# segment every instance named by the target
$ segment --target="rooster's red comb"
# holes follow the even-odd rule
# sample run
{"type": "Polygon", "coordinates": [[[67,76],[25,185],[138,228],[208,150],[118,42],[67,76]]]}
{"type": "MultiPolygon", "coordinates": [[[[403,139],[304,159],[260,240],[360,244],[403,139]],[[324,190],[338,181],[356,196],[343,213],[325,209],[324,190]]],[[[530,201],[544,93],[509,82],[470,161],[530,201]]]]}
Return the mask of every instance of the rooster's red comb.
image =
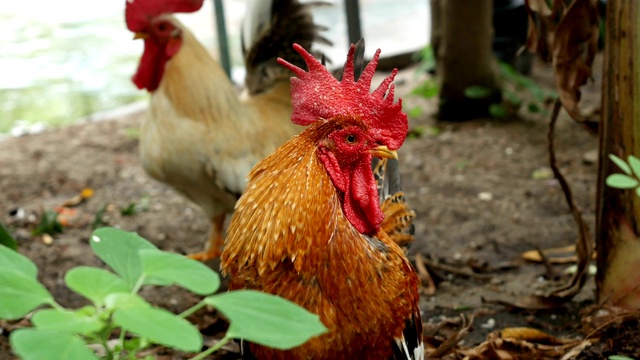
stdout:
{"type": "Polygon", "coordinates": [[[202,7],[204,0],[125,0],[126,4],[125,15],[127,27],[133,32],[145,31],[149,24],[149,20],[154,17],[166,13],[187,12],[194,12],[198,10],[202,7]]]}
{"type": "Polygon", "coordinates": [[[279,58],[278,62],[294,72],[297,77],[291,78],[292,120],[295,124],[308,125],[320,119],[330,119],[335,117],[348,116],[360,118],[368,124],[375,137],[381,140],[391,149],[398,149],[404,141],[408,130],[407,116],[402,111],[402,99],[394,104],[394,86],[392,82],[397,72],[397,68],[371,93],[369,92],[372,80],[378,61],[380,49],[376,51],[372,59],[362,73],[358,81],[354,81],[354,59],[355,45],[351,45],[344,68],[342,80],[338,81],[320,62],[298,44],[293,44],[294,48],[304,59],[310,71],[306,71],[279,58]]]}

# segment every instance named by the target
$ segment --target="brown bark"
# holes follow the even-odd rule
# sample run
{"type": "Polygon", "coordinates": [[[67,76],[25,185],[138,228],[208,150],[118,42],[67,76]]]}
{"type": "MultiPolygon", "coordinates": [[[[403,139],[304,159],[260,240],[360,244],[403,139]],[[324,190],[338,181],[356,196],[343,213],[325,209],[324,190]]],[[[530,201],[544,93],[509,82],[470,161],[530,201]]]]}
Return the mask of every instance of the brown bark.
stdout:
{"type": "Polygon", "coordinates": [[[619,171],[608,158],[608,154],[614,154],[624,159],[632,154],[636,156],[640,155],[640,80],[640,67],[635,63],[640,49],[640,3],[635,0],[609,0],[607,5],[602,120],[600,135],[600,158],[598,186],[596,237],[598,273],[596,277],[598,296],[600,302],[636,309],[640,309],[640,230],[638,220],[640,216],[640,199],[633,190],[621,190],[605,186],[605,180],[608,175],[619,171]]]}
{"type": "Polygon", "coordinates": [[[497,63],[492,50],[493,32],[492,15],[493,9],[491,1],[443,0],[432,0],[431,5],[433,33],[432,40],[437,66],[436,70],[440,83],[440,99],[439,118],[447,120],[464,120],[487,115],[489,104],[500,100],[500,89],[498,80],[497,63]],[[472,86],[481,86],[490,90],[490,95],[482,99],[470,99],[464,96],[464,90],[472,86]]]}

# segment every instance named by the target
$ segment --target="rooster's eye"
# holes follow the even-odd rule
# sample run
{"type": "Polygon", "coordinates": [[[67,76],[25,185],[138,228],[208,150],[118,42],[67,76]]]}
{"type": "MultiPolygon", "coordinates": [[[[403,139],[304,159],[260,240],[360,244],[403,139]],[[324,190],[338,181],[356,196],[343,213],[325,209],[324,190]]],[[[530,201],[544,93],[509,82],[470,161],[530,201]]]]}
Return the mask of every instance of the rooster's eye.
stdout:
{"type": "Polygon", "coordinates": [[[346,136],[346,139],[347,143],[351,144],[355,143],[356,139],[355,135],[351,134],[350,134],[346,136]]]}

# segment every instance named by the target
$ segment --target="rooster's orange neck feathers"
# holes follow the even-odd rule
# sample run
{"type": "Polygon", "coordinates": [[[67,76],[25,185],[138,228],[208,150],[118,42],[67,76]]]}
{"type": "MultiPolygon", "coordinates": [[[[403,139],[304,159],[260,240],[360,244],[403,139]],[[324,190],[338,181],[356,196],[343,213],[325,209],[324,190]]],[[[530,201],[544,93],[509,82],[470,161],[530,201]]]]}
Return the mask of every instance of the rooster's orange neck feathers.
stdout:
{"type": "Polygon", "coordinates": [[[371,168],[372,150],[383,145],[392,150],[398,149],[404,141],[408,128],[407,117],[402,111],[402,101],[394,102],[394,86],[391,84],[397,72],[395,69],[371,94],[369,90],[381,50],[376,51],[374,57],[364,70],[358,81],[354,80],[354,61],[355,45],[351,46],[344,68],[342,81],[338,81],[319,61],[297,44],[293,46],[307,62],[309,72],[278,58],[281,64],[294,72],[298,76],[291,79],[292,121],[297,124],[308,125],[323,122],[321,126],[332,129],[324,138],[318,139],[316,146],[316,154],[332,181],[340,197],[343,212],[352,225],[362,234],[373,235],[378,232],[384,216],[380,208],[375,180],[371,168]]]}

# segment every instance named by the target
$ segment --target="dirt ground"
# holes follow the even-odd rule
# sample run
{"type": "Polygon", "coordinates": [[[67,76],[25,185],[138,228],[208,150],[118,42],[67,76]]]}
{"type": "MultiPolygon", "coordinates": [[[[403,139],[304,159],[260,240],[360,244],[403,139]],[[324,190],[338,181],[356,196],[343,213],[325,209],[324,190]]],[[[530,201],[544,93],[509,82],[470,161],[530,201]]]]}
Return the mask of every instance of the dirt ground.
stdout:
{"type": "MultiPolygon", "coordinates": [[[[518,116],[502,121],[482,119],[461,123],[442,123],[433,119],[435,101],[404,95],[407,110],[418,105],[426,110],[420,118],[410,120],[410,127],[427,129],[423,136],[408,140],[400,152],[403,181],[407,201],[416,211],[416,242],[410,250],[411,257],[418,253],[428,260],[437,287],[434,295],[422,294],[421,305],[428,332],[437,325],[461,328],[461,314],[476,317],[469,333],[459,345],[471,347],[485,341],[491,332],[508,327],[531,327],[565,338],[581,338],[581,312],[594,302],[594,287],[592,278],[572,302],[559,309],[542,311],[520,310],[496,304],[490,300],[516,301],[520,296],[547,292],[568,281],[569,277],[564,271],[570,265],[552,265],[553,279],[544,265],[523,261],[519,255],[527,250],[554,248],[573,244],[577,236],[577,229],[558,184],[548,170],[547,133],[548,117],[521,110],[518,116]]],[[[107,121],[89,122],[0,142],[0,219],[18,240],[20,252],[32,259],[39,267],[39,278],[62,305],[78,308],[84,300],[67,290],[63,282],[64,272],[78,265],[102,266],[87,245],[96,214],[104,208],[103,223],[139,233],[162,249],[182,253],[196,252],[202,248],[210,226],[199,209],[169,188],[146,175],[139,163],[136,132],[142,113],[136,113],[107,121]],[[76,207],[69,225],[49,243],[31,233],[43,211],[54,209],[88,186],[95,191],[94,197],[76,207]],[[121,216],[120,209],[148,201],[148,209],[131,216],[121,216]]],[[[559,165],[571,184],[575,198],[593,230],[597,168],[592,155],[597,148],[597,139],[572,122],[565,113],[561,113],[557,128],[557,154],[559,165]]],[[[152,303],[178,313],[198,301],[197,297],[175,288],[163,290],[149,289],[142,292],[152,303]]],[[[212,313],[201,313],[194,320],[201,328],[208,346],[225,330],[225,324],[212,313]]],[[[605,358],[610,355],[640,356],[639,346],[623,347],[610,342],[607,346],[594,345],[589,356],[586,349],[581,358],[605,358]]],[[[585,87],[583,105],[593,111],[600,108],[600,71],[596,71],[596,82],[585,87]]],[[[398,94],[408,94],[420,79],[412,69],[406,69],[398,75],[398,94]]],[[[532,77],[544,87],[553,87],[552,71],[546,66],[535,64],[532,77]]],[[[7,347],[10,324],[0,322],[0,359],[12,358],[7,347]]],[[[232,346],[215,358],[238,358],[232,346]]],[[[184,358],[179,354],[165,353],[167,358],[184,358]]]]}

